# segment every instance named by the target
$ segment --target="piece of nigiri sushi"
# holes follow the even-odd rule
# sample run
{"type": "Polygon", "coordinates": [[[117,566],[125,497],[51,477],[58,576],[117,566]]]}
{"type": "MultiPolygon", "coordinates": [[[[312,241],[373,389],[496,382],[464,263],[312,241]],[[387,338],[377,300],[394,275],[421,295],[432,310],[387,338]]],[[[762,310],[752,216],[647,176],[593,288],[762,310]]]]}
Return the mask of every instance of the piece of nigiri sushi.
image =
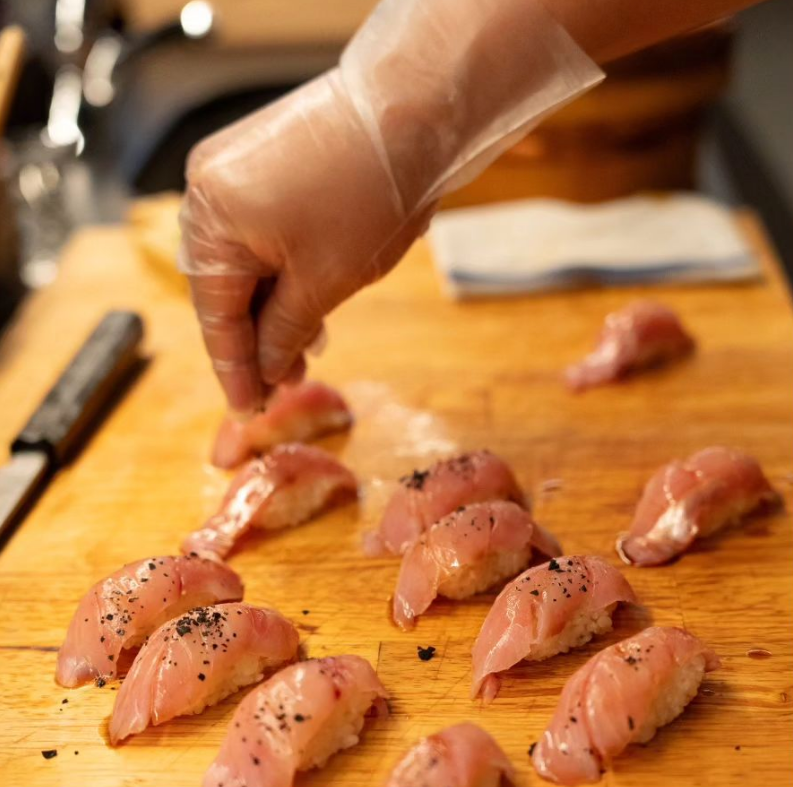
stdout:
{"type": "Polygon", "coordinates": [[[750,456],[722,447],[712,447],[696,453],[684,462],[676,460],[659,469],[646,485],[628,533],[621,534],[617,541],[617,551],[625,562],[643,566],[659,565],[684,552],[696,538],[708,536],[727,526],[738,522],[744,516],[760,506],[776,502],[778,497],[755,460],[750,456]]]}
{"type": "Polygon", "coordinates": [[[631,586],[618,570],[597,556],[564,556],[530,569],[507,584],[496,599],[483,624],[473,648],[473,682],[471,696],[475,697],[481,690],[486,703],[497,695],[499,684],[496,675],[523,660],[540,661],[584,644],[594,636],[612,628],[611,613],[619,602],[635,602],[636,598],[631,586]]]}
{"type": "Polygon", "coordinates": [[[430,527],[404,554],[393,602],[393,620],[404,629],[412,628],[416,617],[425,611],[438,595],[453,599],[462,599],[483,591],[519,573],[528,566],[535,551],[547,558],[561,555],[562,549],[553,535],[536,524],[529,513],[514,502],[494,501],[462,507],[430,527]]]}
{"type": "Polygon", "coordinates": [[[596,654],[567,681],[550,724],[532,751],[533,764],[539,776],[563,785],[571,785],[598,781],[604,768],[631,743],[647,743],[658,729],[676,718],[696,694],[705,673],[720,667],[719,658],[698,639],[683,629],[671,627],[651,627],[596,654]]]}
{"type": "Polygon", "coordinates": [[[495,787],[515,783],[515,772],[506,755],[491,736],[479,727],[469,722],[465,722],[444,729],[422,740],[409,750],[392,771],[384,787],[495,787]]]}
{"type": "Polygon", "coordinates": [[[296,772],[323,766],[334,753],[357,744],[367,710],[384,706],[387,694],[369,662],[357,656],[345,655],[297,663],[282,670],[246,696],[235,713],[219,753],[204,778],[203,787],[291,787],[296,772]]]}
{"type": "Polygon", "coordinates": [[[370,534],[364,545],[368,555],[389,554],[401,554],[431,525],[461,506],[492,500],[509,500],[525,506],[525,499],[510,468],[503,460],[485,449],[438,462],[425,471],[417,471],[400,479],[400,485],[388,503],[380,524],[378,534],[370,534]]]}
{"type": "Polygon", "coordinates": [[[677,315],[667,307],[651,301],[641,300],[631,303],[622,309],[607,316],[596,349],[579,363],[571,366],[566,371],[566,382],[571,389],[577,391],[607,383],[621,378],[634,371],[679,357],[691,351],[696,343],[683,327],[677,315]]]}
{"type": "Polygon", "coordinates": [[[139,646],[147,636],[164,622],[197,605],[240,600],[243,594],[243,584],[235,571],[216,560],[207,560],[194,556],[154,557],[131,563],[94,585],[81,601],[70,624],[65,640],[58,653],[56,672],[56,681],[62,686],[72,688],[94,680],[109,680],[116,676],[118,657],[122,650],[139,646]]]}
{"type": "Polygon", "coordinates": [[[280,445],[267,455],[249,462],[235,476],[217,514],[210,518],[204,527],[190,534],[182,544],[182,550],[187,553],[227,555],[238,539],[252,527],[268,530],[273,530],[301,524],[331,505],[354,498],[357,494],[357,483],[353,474],[330,454],[318,448],[295,443],[280,445]]]}
{"type": "Polygon", "coordinates": [[[194,608],[184,615],[171,620],[154,632],[140,650],[117,696],[109,728],[111,743],[115,744],[132,734],[141,732],[150,724],[159,725],[181,715],[197,714],[243,687],[259,681],[262,677],[296,658],[300,637],[294,625],[277,612],[240,603],[230,603],[194,608]]]}
{"type": "Polygon", "coordinates": [[[267,402],[265,410],[245,421],[229,416],[224,419],[218,432],[212,454],[212,464],[222,468],[234,468],[254,456],[282,443],[310,441],[324,435],[345,430],[352,424],[352,415],[345,401],[337,391],[321,382],[313,381],[303,381],[294,385],[279,385],[267,402]]]}

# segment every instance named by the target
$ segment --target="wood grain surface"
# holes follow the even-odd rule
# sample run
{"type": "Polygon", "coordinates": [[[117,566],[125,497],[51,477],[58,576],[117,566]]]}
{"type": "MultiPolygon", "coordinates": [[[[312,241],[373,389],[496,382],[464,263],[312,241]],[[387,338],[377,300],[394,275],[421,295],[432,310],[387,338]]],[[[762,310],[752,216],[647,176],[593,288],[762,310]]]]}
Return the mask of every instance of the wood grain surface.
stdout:
{"type": "Polygon", "coordinates": [[[23,29],[15,24],[0,31],[0,137],[4,134],[7,117],[15,94],[22,69],[25,51],[25,35],[23,29]]]}
{"type": "MultiPolygon", "coordinates": [[[[779,511],[698,546],[677,563],[661,569],[624,569],[644,605],[617,613],[614,632],[576,652],[508,671],[500,697],[486,709],[468,699],[471,645],[494,594],[461,603],[437,602],[412,633],[402,634],[387,621],[386,604],[396,578],[397,562],[362,558],[360,535],[375,524],[393,479],[452,451],[486,446],[506,457],[533,498],[537,519],[556,533],[569,553],[600,553],[616,564],[613,536],[627,525],[643,483],[659,464],[718,442],[756,454],[790,509],[793,499],[793,315],[787,290],[756,223],[742,219],[765,264],[765,280],[747,285],[598,290],[459,304],[441,299],[425,246],[418,245],[391,276],[341,307],[329,322],[330,346],[311,366],[312,375],[342,388],[357,415],[352,433],[324,440],[361,478],[363,500],[296,529],[250,540],[230,561],[246,582],[246,601],[275,606],[297,623],[310,656],[351,652],[370,658],[392,696],[392,716],[367,723],[361,745],[333,758],[326,770],[299,776],[298,785],[378,786],[399,755],[420,736],[457,721],[472,719],[494,734],[516,764],[522,785],[541,783],[530,769],[526,749],[542,732],[565,680],[597,650],[651,623],[685,625],[713,647],[724,660],[684,715],[644,747],[632,747],[603,778],[604,785],[789,786],[793,780],[793,541],[790,515],[779,511]],[[604,314],[635,296],[651,294],[676,308],[700,342],[694,357],[623,384],[572,397],[560,384],[561,369],[591,346],[604,314]],[[438,648],[430,662],[417,659],[417,645],[438,648]],[[764,660],[747,655],[755,647],[770,651],[764,660]]],[[[110,787],[198,785],[224,734],[240,694],[201,714],[147,730],[116,750],[106,745],[105,726],[118,686],[64,690],[53,682],[55,655],[76,604],[90,585],[128,560],[175,552],[182,537],[214,509],[228,477],[207,465],[207,454],[223,408],[187,300],[140,262],[124,228],[83,231],[67,248],[59,281],[25,303],[0,348],[0,439],[6,445],[100,316],[109,308],[138,308],[147,319],[149,365],[76,462],[59,475],[0,557],[0,782],[8,787],[43,785],[110,787]],[[57,748],[58,757],[44,760],[41,751],[57,748]]]]}

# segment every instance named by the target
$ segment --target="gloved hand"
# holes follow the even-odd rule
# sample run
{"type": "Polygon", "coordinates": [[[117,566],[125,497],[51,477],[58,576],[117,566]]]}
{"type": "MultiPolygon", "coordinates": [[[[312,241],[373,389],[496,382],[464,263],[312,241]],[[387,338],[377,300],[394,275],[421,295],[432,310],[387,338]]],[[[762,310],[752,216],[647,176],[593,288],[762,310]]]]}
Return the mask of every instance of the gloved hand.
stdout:
{"type": "Polygon", "coordinates": [[[386,272],[401,256],[429,218],[429,209],[406,217],[389,174],[379,160],[374,145],[347,96],[336,70],[201,143],[188,160],[188,185],[183,211],[182,265],[189,272],[193,296],[209,353],[232,408],[242,411],[255,407],[264,391],[261,380],[270,385],[300,373],[303,349],[319,334],[324,316],[349,295],[386,272]]]}
{"type": "Polygon", "coordinates": [[[601,72],[536,0],[385,0],[344,51],[339,67],[200,143],[190,155],[182,217],[181,269],[189,275],[193,297],[209,354],[232,409],[244,412],[259,406],[269,386],[303,373],[303,352],[321,331],[323,318],[344,299],[388,272],[427,225],[439,196],[471,179],[546,114],[601,80],[601,72]]]}

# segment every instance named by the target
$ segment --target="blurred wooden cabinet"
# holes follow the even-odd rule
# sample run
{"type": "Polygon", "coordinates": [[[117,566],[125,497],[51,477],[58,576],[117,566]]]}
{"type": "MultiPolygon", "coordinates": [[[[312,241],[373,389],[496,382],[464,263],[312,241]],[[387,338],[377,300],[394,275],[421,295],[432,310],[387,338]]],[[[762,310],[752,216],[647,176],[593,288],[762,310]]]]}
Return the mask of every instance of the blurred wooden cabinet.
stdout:
{"type": "Polygon", "coordinates": [[[556,113],[493,164],[475,182],[444,199],[445,208],[538,196],[563,198],[578,201],[595,201],[614,198],[643,190],[686,188],[693,185],[695,158],[706,111],[724,89],[728,80],[732,26],[724,22],[608,65],[608,77],[602,84],[556,113]]]}
{"type": "MultiPolygon", "coordinates": [[[[376,0],[211,0],[218,24],[218,35],[224,45],[239,47],[285,46],[294,45],[302,47],[313,44],[342,46],[348,39],[376,4],[376,0]]],[[[187,0],[120,0],[121,8],[128,23],[133,29],[146,31],[154,29],[177,19],[187,0]]]]}

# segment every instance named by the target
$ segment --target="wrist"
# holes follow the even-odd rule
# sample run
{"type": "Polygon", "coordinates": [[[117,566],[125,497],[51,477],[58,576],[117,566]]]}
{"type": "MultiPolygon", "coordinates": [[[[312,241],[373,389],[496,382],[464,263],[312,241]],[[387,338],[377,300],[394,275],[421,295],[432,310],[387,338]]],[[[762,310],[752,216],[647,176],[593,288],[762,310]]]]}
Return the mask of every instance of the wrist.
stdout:
{"type": "Polygon", "coordinates": [[[341,58],[340,74],[351,101],[388,167],[408,215],[445,193],[471,179],[544,116],[602,79],[602,73],[538,0],[385,0],[353,39],[341,58]]]}

